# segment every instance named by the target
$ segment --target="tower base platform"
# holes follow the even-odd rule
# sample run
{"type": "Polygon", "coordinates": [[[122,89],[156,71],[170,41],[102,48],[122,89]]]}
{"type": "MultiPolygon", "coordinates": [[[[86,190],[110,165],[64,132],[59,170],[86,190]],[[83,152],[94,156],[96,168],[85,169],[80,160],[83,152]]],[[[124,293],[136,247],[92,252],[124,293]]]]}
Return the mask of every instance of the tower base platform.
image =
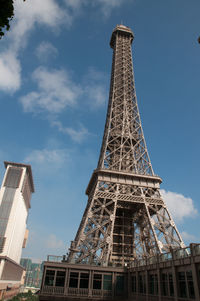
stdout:
{"type": "Polygon", "coordinates": [[[175,250],[171,252],[144,259],[132,261],[130,265],[126,267],[116,267],[112,266],[106,267],[90,265],[71,264],[63,261],[63,257],[53,256],[48,256],[48,260],[44,263],[44,270],[41,288],[39,296],[40,301],[63,301],[110,300],[118,300],[122,301],[126,300],[151,301],[177,301],[200,300],[200,244],[192,244],[188,247],[175,250]]]}

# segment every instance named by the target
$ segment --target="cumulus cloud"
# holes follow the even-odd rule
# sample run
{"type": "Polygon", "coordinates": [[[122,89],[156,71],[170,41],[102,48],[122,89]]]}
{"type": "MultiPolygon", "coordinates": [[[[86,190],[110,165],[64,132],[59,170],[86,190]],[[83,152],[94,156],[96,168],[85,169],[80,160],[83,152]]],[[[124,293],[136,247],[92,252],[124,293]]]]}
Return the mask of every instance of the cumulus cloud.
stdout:
{"type": "Polygon", "coordinates": [[[15,17],[12,24],[10,32],[6,33],[8,37],[8,46],[6,51],[0,53],[0,67],[1,71],[0,80],[0,89],[7,92],[14,92],[20,88],[21,84],[21,66],[19,58],[19,54],[21,49],[26,46],[29,34],[34,28],[37,23],[43,26],[47,26],[55,30],[60,24],[64,22],[70,25],[72,20],[66,9],[61,9],[55,0],[31,0],[24,2],[20,0],[15,0],[15,17]]]}
{"type": "Polygon", "coordinates": [[[105,17],[108,17],[110,14],[112,10],[113,9],[119,7],[123,2],[123,0],[97,0],[97,3],[99,3],[102,11],[105,17]]]}
{"type": "Polygon", "coordinates": [[[42,165],[46,164],[50,166],[52,166],[52,165],[57,167],[62,166],[62,165],[68,158],[68,151],[65,149],[44,149],[40,150],[32,150],[30,154],[24,159],[24,163],[25,162],[41,166],[42,165]]]}
{"type": "Polygon", "coordinates": [[[193,200],[191,198],[187,197],[184,196],[184,195],[169,191],[166,191],[162,189],[161,192],[162,195],[167,205],[169,210],[173,217],[177,222],[182,222],[184,218],[188,218],[196,216],[198,213],[197,209],[194,206],[193,200]]]}
{"type": "MultiPolygon", "coordinates": [[[[69,29],[74,19],[81,10],[83,6],[99,6],[105,17],[108,16],[113,8],[118,7],[122,4],[123,0],[99,0],[95,1],[87,0],[66,0],[59,3],[55,0],[33,0],[25,1],[17,0],[14,2],[15,6],[15,17],[12,23],[10,32],[6,33],[8,38],[9,43],[7,47],[11,61],[7,65],[7,52],[0,52],[0,65],[1,69],[0,84],[0,89],[1,89],[7,92],[14,92],[21,87],[21,68],[19,58],[20,50],[26,46],[31,31],[38,25],[48,27],[54,31],[58,30],[60,25],[64,23],[69,29]]],[[[37,50],[39,56],[46,51],[50,51],[55,53],[55,49],[47,44],[37,50]]],[[[100,98],[97,96],[97,104],[100,98]]],[[[98,94],[102,92],[99,90],[98,94]]]]}
{"type": "Polygon", "coordinates": [[[19,89],[19,88],[21,84],[21,68],[20,63],[15,53],[14,52],[9,50],[10,51],[5,52],[0,55],[0,89],[7,92],[14,92],[19,89]]]}
{"type": "Polygon", "coordinates": [[[38,86],[38,90],[29,93],[21,98],[20,97],[20,101],[22,105],[25,112],[37,112],[46,111],[50,113],[59,113],[68,106],[72,106],[76,104],[77,97],[81,93],[79,86],[73,83],[70,79],[66,71],[62,70],[49,70],[43,67],[39,67],[33,72],[32,79],[36,82],[38,86]]]}
{"type": "Polygon", "coordinates": [[[36,49],[36,56],[37,56],[39,60],[43,61],[47,61],[50,57],[54,57],[57,56],[58,52],[57,48],[54,47],[51,43],[47,41],[42,41],[44,42],[41,42],[39,46],[36,49]]]}
{"type": "Polygon", "coordinates": [[[104,105],[107,97],[106,93],[106,89],[105,89],[107,77],[104,73],[97,70],[93,67],[89,67],[88,70],[83,79],[83,86],[82,90],[85,95],[85,98],[89,101],[87,101],[90,107],[96,109],[101,106],[104,105]]]}
{"type": "Polygon", "coordinates": [[[184,231],[182,232],[181,233],[182,239],[185,241],[190,243],[191,242],[197,241],[197,238],[195,236],[184,231]]]}
{"type": "Polygon", "coordinates": [[[90,105],[94,108],[96,108],[102,106],[102,104],[104,104],[106,99],[106,95],[105,88],[103,86],[96,84],[94,84],[89,86],[89,85],[85,87],[85,92],[89,99],[90,103],[90,105]]]}
{"type": "Polygon", "coordinates": [[[60,121],[53,121],[52,120],[51,125],[57,127],[59,131],[70,136],[72,140],[79,143],[83,141],[89,134],[88,130],[83,126],[81,125],[79,129],[77,130],[74,129],[70,127],[64,127],[60,121]]]}
{"type": "Polygon", "coordinates": [[[67,10],[60,7],[56,0],[42,0],[44,1],[36,0],[31,0],[24,2],[20,0],[15,1],[15,18],[14,23],[11,29],[10,37],[15,48],[18,49],[26,45],[27,40],[29,32],[38,24],[43,26],[47,26],[53,29],[58,28],[59,24],[66,23],[71,26],[72,19],[67,10]]]}
{"type": "Polygon", "coordinates": [[[64,242],[58,238],[57,239],[56,235],[52,234],[50,234],[47,238],[45,242],[47,248],[52,249],[64,248],[65,246],[64,242]]]}
{"type": "Polygon", "coordinates": [[[106,96],[105,89],[102,84],[103,80],[103,74],[91,68],[88,72],[87,76],[85,76],[82,83],[77,84],[72,80],[67,71],[62,69],[58,70],[54,69],[53,70],[43,67],[39,67],[32,73],[32,80],[37,84],[37,88],[26,95],[22,96],[19,100],[23,107],[24,112],[35,113],[47,113],[46,115],[52,126],[56,127],[62,133],[67,134],[76,142],[82,142],[89,134],[88,130],[81,124],[78,129],[63,126],[61,122],[57,119],[59,114],[69,107],[77,107],[78,102],[82,99],[86,99],[87,104],[92,108],[97,108],[101,106],[105,103],[106,96]]]}
{"type": "Polygon", "coordinates": [[[37,263],[41,263],[41,261],[46,260],[46,256],[53,253],[59,255],[66,253],[66,246],[62,239],[61,239],[53,233],[47,233],[41,228],[40,228],[35,231],[33,230],[30,231],[30,238],[28,241],[27,247],[23,250],[23,257],[27,257],[32,259],[33,262],[37,263]]]}

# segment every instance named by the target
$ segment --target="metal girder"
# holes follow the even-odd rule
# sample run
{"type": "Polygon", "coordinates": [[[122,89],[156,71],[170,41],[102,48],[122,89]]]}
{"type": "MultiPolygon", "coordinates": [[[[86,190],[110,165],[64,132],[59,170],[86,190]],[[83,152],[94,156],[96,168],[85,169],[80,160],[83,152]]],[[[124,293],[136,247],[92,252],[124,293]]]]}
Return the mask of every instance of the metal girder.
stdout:
{"type": "Polygon", "coordinates": [[[120,25],[112,32],[111,45],[114,50],[112,68],[110,92],[106,123],[102,145],[97,169],[93,174],[87,189],[88,203],[76,236],[69,250],[68,262],[94,264],[106,266],[111,265],[123,265],[133,260],[169,251],[173,248],[179,248],[185,246],[162,198],[159,190],[161,179],[154,175],[144,137],[137,103],[133,70],[131,46],[133,35],[132,31],[127,27],[120,25]]]}

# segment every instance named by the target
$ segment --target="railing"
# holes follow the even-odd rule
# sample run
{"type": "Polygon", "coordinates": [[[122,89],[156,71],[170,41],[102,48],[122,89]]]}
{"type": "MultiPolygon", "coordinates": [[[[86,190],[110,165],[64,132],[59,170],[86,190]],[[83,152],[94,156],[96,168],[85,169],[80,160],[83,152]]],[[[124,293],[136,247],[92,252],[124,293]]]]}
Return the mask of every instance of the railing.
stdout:
{"type": "Polygon", "coordinates": [[[47,261],[52,262],[62,262],[64,258],[63,257],[63,256],[48,255],[47,257],[47,261]]]}
{"type": "Polygon", "coordinates": [[[174,259],[178,259],[183,258],[190,256],[191,256],[191,251],[190,247],[185,247],[187,248],[178,249],[173,251],[174,259]]]}
{"type": "MultiPolygon", "coordinates": [[[[158,263],[172,260],[173,259],[180,259],[190,257],[191,255],[196,256],[196,255],[200,255],[200,244],[190,244],[190,246],[188,247],[177,249],[172,250],[171,252],[160,254],[150,257],[143,258],[138,260],[133,260],[130,264],[129,266],[132,267],[144,266],[146,265],[158,263]]],[[[66,260],[65,256],[60,256],[48,255],[47,257],[47,261],[52,262],[62,262],[66,260]]],[[[114,264],[109,265],[113,267],[117,266],[116,267],[119,265],[112,263],[114,264]]]]}
{"type": "Polygon", "coordinates": [[[159,260],[160,262],[164,262],[167,261],[172,260],[172,253],[170,252],[168,253],[164,253],[159,256],[159,260]]]}
{"type": "Polygon", "coordinates": [[[50,294],[63,295],[64,293],[64,287],[56,287],[48,286],[44,286],[42,289],[42,293],[46,294],[50,294]]]}
{"type": "Polygon", "coordinates": [[[89,292],[89,291],[88,289],[80,288],[68,288],[68,295],[73,295],[84,296],[88,296],[89,292]]]}
{"type": "Polygon", "coordinates": [[[194,244],[193,247],[193,255],[200,255],[200,244],[194,244]]]}
{"type": "MultiPolygon", "coordinates": [[[[44,286],[42,289],[42,293],[44,294],[51,295],[64,295],[64,287],[58,287],[48,286],[44,286]]],[[[89,295],[89,289],[79,288],[68,288],[66,293],[68,293],[65,295],[72,296],[78,296],[80,297],[89,295]]],[[[99,290],[92,289],[91,292],[92,296],[97,297],[111,297],[112,295],[112,290],[99,290]]]]}
{"type": "Polygon", "coordinates": [[[191,255],[196,256],[196,255],[200,255],[200,244],[192,244],[188,247],[177,249],[172,250],[172,252],[165,253],[156,255],[157,256],[148,257],[141,259],[137,260],[133,260],[130,264],[130,267],[134,268],[135,267],[143,266],[157,263],[169,261],[175,259],[180,259],[190,257],[191,255]]]}

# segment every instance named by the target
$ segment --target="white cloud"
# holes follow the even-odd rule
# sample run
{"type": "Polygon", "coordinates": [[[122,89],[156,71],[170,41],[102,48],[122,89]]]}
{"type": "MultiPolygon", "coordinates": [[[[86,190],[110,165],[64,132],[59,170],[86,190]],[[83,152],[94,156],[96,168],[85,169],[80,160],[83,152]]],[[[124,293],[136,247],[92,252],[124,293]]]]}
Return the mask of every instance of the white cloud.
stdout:
{"type": "Polygon", "coordinates": [[[45,241],[45,244],[47,248],[52,249],[64,248],[65,246],[64,242],[58,238],[57,239],[56,235],[52,234],[50,234],[45,241]]]}
{"type": "Polygon", "coordinates": [[[14,92],[15,91],[20,87],[21,83],[21,75],[20,77],[21,72],[21,68],[20,63],[15,54],[11,51],[7,51],[7,52],[2,53],[0,57],[0,89],[4,91],[14,92]]]}
{"type": "Polygon", "coordinates": [[[51,125],[57,127],[59,131],[65,134],[68,134],[71,138],[73,140],[76,142],[80,143],[81,142],[89,135],[89,133],[87,129],[81,125],[80,128],[81,129],[76,130],[70,127],[63,127],[63,126],[60,121],[53,121],[52,120],[51,125]]]}
{"type": "Polygon", "coordinates": [[[33,81],[35,81],[37,85],[37,89],[18,99],[21,103],[25,112],[36,113],[47,113],[47,119],[49,119],[51,125],[57,127],[60,132],[67,134],[76,142],[80,143],[89,135],[88,131],[82,124],[78,130],[71,127],[64,127],[58,119],[58,114],[63,112],[68,107],[76,107],[80,99],[86,99],[87,104],[92,108],[97,108],[101,106],[105,103],[106,96],[105,95],[105,90],[102,84],[104,78],[101,72],[98,72],[91,68],[89,70],[87,76],[84,77],[82,84],[77,84],[70,79],[69,73],[65,70],[51,70],[43,67],[39,67],[33,72],[32,77],[33,81]]]}
{"type": "MultiPolygon", "coordinates": [[[[123,0],[99,0],[95,1],[87,0],[66,0],[58,4],[58,1],[54,0],[28,0],[30,1],[14,0],[15,8],[15,16],[12,23],[10,31],[6,33],[9,43],[7,47],[10,59],[8,64],[8,56],[7,52],[0,53],[0,65],[1,69],[0,82],[0,89],[9,92],[14,92],[20,88],[21,84],[21,67],[19,59],[19,55],[22,48],[26,46],[30,32],[34,29],[36,25],[49,27],[54,31],[58,30],[61,24],[65,24],[69,29],[74,19],[81,10],[83,6],[99,6],[105,17],[108,16],[113,8],[118,7],[122,4],[123,0]],[[61,5],[65,2],[65,6],[61,5]]],[[[99,90],[96,99],[96,103],[99,104],[102,91],[99,90]]],[[[37,99],[37,95],[30,94],[30,101],[37,99]]],[[[47,50],[44,50],[44,44],[43,49],[37,50],[41,53],[47,50]]],[[[54,51],[55,54],[55,49],[51,47],[47,51],[54,51]]]]}
{"type": "Polygon", "coordinates": [[[65,2],[66,6],[71,8],[74,9],[79,10],[82,6],[82,5],[86,3],[86,1],[82,0],[65,0],[65,2]]]}
{"type": "Polygon", "coordinates": [[[52,165],[57,167],[62,166],[62,165],[68,158],[68,151],[65,149],[44,149],[42,150],[34,150],[24,159],[24,163],[25,162],[38,165],[40,166],[46,164],[50,166],[52,166],[52,165]]]}
{"type": "Polygon", "coordinates": [[[166,191],[162,189],[161,192],[162,195],[165,201],[170,213],[171,213],[174,219],[178,222],[184,221],[183,220],[184,218],[188,218],[196,216],[198,213],[197,209],[194,207],[193,200],[190,198],[184,196],[184,195],[169,191],[166,191]]]}
{"type": "Polygon", "coordinates": [[[105,89],[104,87],[98,84],[93,84],[85,87],[85,92],[87,96],[89,99],[89,103],[92,107],[96,108],[102,106],[105,102],[106,98],[106,94],[105,89]]]}
{"type": "Polygon", "coordinates": [[[50,27],[53,29],[58,28],[59,24],[66,23],[71,26],[72,19],[67,10],[60,7],[55,0],[32,0],[26,1],[16,0],[15,3],[15,16],[14,21],[12,25],[10,37],[16,49],[18,49],[26,45],[27,38],[29,33],[35,26],[37,24],[50,27]]]}
{"type": "Polygon", "coordinates": [[[27,246],[23,251],[23,253],[22,257],[25,258],[31,258],[33,262],[38,263],[39,263],[44,260],[46,260],[47,256],[53,253],[57,255],[61,255],[66,253],[66,245],[63,241],[62,239],[58,238],[59,237],[52,233],[47,233],[45,230],[40,227],[36,230],[31,230],[30,232],[30,236],[28,241],[27,246]]]}
{"type": "Polygon", "coordinates": [[[37,24],[50,27],[55,30],[60,24],[64,23],[71,24],[72,20],[66,9],[61,9],[55,0],[33,0],[25,1],[18,0],[14,1],[15,7],[15,16],[12,23],[10,31],[6,33],[8,38],[8,42],[7,51],[0,53],[0,89],[4,91],[10,92],[14,92],[20,88],[21,84],[21,65],[19,59],[19,53],[22,48],[26,46],[27,41],[29,33],[35,26],[37,24]]]}
{"type": "Polygon", "coordinates": [[[101,8],[102,11],[105,17],[108,17],[111,13],[112,9],[119,7],[120,7],[123,2],[123,0],[98,0],[96,1],[100,4],[101,8]]]}
{"type": "Polygon", "coordinates": [[[119,7],[123,2],[123,0],[84,0],[65,0],[66,6],[77,12],[81,12],[80,11],[83,6],[89,6],[98,7],[105,17],[108,17],[113,9],[119,7]]]}
{"type": "Polygon", "coordinates": [[[45,61],[49,59],[51,57],[55,57],[58,53],[57,47],[56,49],[51,43],[47,41],[43,41],[43,43],[42,41],[38,47],[37,47],[36,51],[36,55],[41,61],[45,61]]]}
{"type": "Polygon", "coordinates": [[[76,104],[76,101],[81,91],[80,87],[72,82],[69,77],[66,71],[62,70],[49,70],[42,67],[38,67],[34,72],[32,76],[34,81],[38,84],[38,92],[31,92],[25,96],[23,96],[20,100],[23,106],[24,112],[39,112],[46,111],[49,113],[59,113],[68,106],[72,106],[76,104]]]}
{"type": "Polygon", "coordinates": [[[197,238],[195,236],[184,231],[182,232],[181,233],[182,239],[185,241],[190,243],[191,242],[197,241],[197,238]]]}

